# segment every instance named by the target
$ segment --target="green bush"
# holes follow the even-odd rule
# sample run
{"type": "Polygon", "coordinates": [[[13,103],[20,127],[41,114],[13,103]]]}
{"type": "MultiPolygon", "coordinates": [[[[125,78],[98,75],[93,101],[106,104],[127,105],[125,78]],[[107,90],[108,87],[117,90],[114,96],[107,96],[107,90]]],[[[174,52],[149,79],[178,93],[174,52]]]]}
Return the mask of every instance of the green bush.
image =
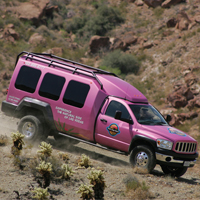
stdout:
{"type": "Polygon", "coordinates": [[[101,64],[101,66],[111,67],[112,68],[116,68],[120,69],[121,73],[125,74],[130,72],[131,73],[137,74],[138,70],[139,70],[140,64],[136,57],[130,54],[126,54],[119,50],[117,50],[108,54],[103,60],[101,64]]]}
{"type": "Polygon", "coordinates": [[[91,18],[92,13],[88,13],[84,16],[81,17],[83,18],[77,17],[73,19],[67,25],[66,23],[65,28],[67,32],[73,31],[71,32],[76,33],[80,36],[85,38],[89,38],[93,35],[99,35],[103,36],[104,35],[110,30],[111,30],[117,25],[123,22],[124,22],[124,20],[121,15],[117,8],[109,7],[106,5],[100,5],[96,11],[96,14],[92,17],[91,18]]]}

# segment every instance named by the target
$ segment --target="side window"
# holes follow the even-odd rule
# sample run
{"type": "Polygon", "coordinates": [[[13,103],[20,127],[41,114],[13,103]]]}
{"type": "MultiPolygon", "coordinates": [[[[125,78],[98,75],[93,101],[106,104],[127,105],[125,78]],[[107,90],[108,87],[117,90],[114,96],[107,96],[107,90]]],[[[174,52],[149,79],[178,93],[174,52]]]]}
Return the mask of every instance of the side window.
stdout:
{"type": "Polygon", "coordinates": [[[37,69],[25,66],[22,66],[19,72],[16,80],[15,85],[16,88],[30,93],[34,93],[39,79],[41,75],[41,71],[37,69]]]}
{"type": "Polygon", "coordinates": [[[67,104],[80,108],[82,108],[83,107],[87,96],[90,88],[90,86],[84,83],[79,82],[72,80],[71,80],[68,85],[65,92],[63,100],[64,103],[67,104]]]}
{"type": "Polygon", "coordinates": [[[64,84],[65,82],[65,78],[63,77],[58,76],[50,73],[46,73],[44,77],[39,90],[39,94],[40,96],[48,98],[54,100],[58,100],[64,84]]]}
{"type": "Polygon", "coordinates": [[[118,102],[113,100],[114,101],[109,102],[111,103],[109,104],[105,114],[106,115],[114,118],[115,116],[116,111],[121,111],[122,113],[121,119],[125,121],[128,120],[132,119],[131,118],[130,115],[128,111],[124,105],[118,102]]]}

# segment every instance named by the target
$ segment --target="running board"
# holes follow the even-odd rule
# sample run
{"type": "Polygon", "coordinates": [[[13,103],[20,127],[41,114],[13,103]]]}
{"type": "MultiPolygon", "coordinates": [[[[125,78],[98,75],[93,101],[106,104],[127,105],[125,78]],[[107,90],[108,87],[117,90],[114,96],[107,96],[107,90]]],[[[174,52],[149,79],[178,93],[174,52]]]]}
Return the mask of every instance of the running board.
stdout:
{"type": "Polygon", "coordinates": [[[106,150],[116,153],[124,155],[128,155],[128,153],[124,152],[111,149],[108,148],[97,144],[95,143],[80,139],[81,138],[72,137],[74,136],[64,134],[59,132],[58,134],[69,138],[72,139],[77,140],[77,141],[85,143],[96,147],[101,148],[105,150],[106,150]]]}

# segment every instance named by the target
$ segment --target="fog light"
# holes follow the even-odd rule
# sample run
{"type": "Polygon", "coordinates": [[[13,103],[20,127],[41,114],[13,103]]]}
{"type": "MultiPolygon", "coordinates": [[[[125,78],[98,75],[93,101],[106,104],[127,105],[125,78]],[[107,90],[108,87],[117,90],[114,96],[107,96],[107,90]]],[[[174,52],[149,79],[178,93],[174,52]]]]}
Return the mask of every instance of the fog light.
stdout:
{"type": "Polygon", "coordinates": [[[166,160],[168,162],[172,161],[171,160],[171,157],[167,157],[166,160]]]}

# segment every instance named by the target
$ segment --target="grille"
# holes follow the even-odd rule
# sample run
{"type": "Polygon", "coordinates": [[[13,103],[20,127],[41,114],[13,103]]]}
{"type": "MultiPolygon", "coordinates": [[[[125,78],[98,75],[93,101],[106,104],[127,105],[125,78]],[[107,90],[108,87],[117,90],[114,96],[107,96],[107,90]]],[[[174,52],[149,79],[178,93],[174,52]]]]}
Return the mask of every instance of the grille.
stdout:
{"type": "Polygon", "coordinates": [[[175,149],[178,153],[179,152],[191,153],[196,151],[196,143],[192,143],[182,142],[178,142],[176,145],[175,149]]]}

